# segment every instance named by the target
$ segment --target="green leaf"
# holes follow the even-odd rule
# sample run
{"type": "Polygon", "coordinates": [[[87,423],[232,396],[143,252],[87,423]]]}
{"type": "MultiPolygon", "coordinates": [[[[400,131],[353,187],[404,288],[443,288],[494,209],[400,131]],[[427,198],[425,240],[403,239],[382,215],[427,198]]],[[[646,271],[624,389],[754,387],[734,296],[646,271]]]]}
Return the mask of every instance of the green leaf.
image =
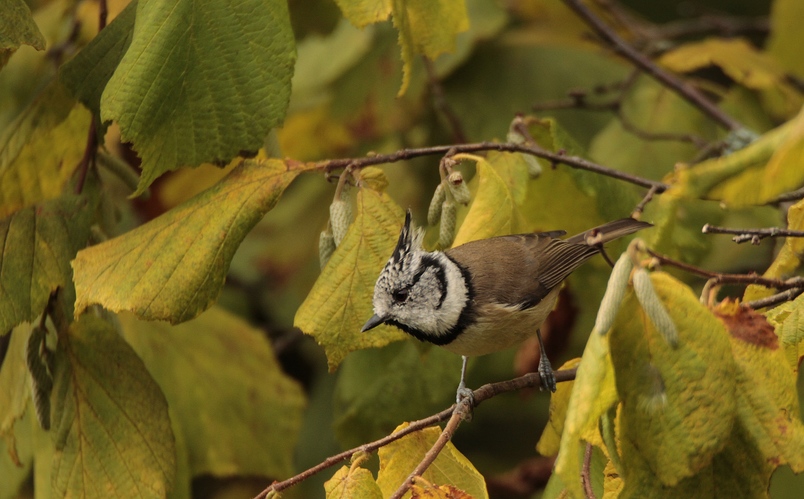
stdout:
{"type": "MultiPolygon", "coordinates": [[[[419,463],[438,438],[441,432],[440,428],[428,428],[412,433],[378,450],[380,465],[377,481],[383,493],[383,497],[390,497],[419,463]]],[[[426,480],[436,485],[452,485],[464,491],[475,499],[480,499],[488,497],[484,478],[469,461],[450,441],[422,476],[426,480]]],[[[405,428],[408,424],[402,424],[394,431],[399,431],[405,428]]]]}
{"type": "Polygon", "coordinates": [[[427,416],[445,407],[453,401],[459,379],[461,360],[459,356],[440,348],[422,345],[412,340],[394,343],[383,348],[354,352],[344,361],[340,369],[333,400],[334,433],[343,447],[350,447],[379,438],[389,433],[403,420],[412,420],[427,416]]]}
{"type": "Polygon", "coordinates": [[[60,196],[84,154],[87,132],[90,122],[90,114],[68,96],[65,90],[57,82],[48,86],[36,100],[10,126],[7,131],[0,139],[0,216],[5,216],[23,207],[60,196]]]}
{"type": "Polygon", "coordinates": [[[128,49],[132,40],[138,2],[135,0],[130,2],[122,12],[116,16],[112,22],[97,34],[95,38],[74,57],[61,66],[59,73],[59,79],[75,98],[84,104],[98,117],[101,112],[100,102],[102,94],[108,82],[114,73],[128,49]]]}
{"type": "Polygon", "coordinates": [[[766,316],[773,326],[782,344],[788,364],[792,368],[794,373],[797,373],[802,359],[804,358],[804,295],[802,295],[791,302],[787,302],[766,312],[766,316]]]}
{"type": "Polygon", "coordinates": [[[145,319],[165,320],[175,323],[189,320],[211,306],[221,290],[232,256],[247,233],[276,203],[286,187],[305,168],[297,163],[287,164],[279,160],[246,160],[219,183],[148,223],[106,242],[80,251],[73,263],[77,295],[76,316],[88,306],[97,303],[112,311],[131,311],[145,319]]]}
{"type": "Polygon", "coordinates": [[[800,49],[804,41],[804,33],[800,28],[799,20],[804,16],[804,4],[797,0],[775,0],[772,4],[770,20],[771,24],[770,34],[767,44],[767,51],[775,57],[787,71],[791,72],[800,78],[804,76],[804,69],[801,64],[800,49]]]}
{"type": "Polygon", "coordinates": [[[313,337],[325,350],[330,370],[334,370],[350,351],[383,346],[406,337],[404,333],[390,326],[381,326],[368,333],[360,333],[361,326],[372,316],[372,301],[374,285],[383,267],[389,258],[398,239],[404,217],[402,210],[386,193],[362,187],[357,194],[357,213],[344,238],[332,256],[305,300],[296,313],[294,325],[313,337]]]}
{"type": "Polygon", "coordinates": [[[344,17],[357,27],[362,28],[370,24],[387,20],[392,11],[391,0],[335,0],[337,4],[343,13],[344,17]]]}
{"type": "Polygon", "coordinates": [[[382,499],[382,492],[375,481],[371,472],[365,468],[352,466],[353,467],[343,466],[337,471],[333,477],[324,484],[327,499],[382,499]]]}
{"type": "Polygon", "coordinates": [[[620,416],[620,439],[625,480],[636,462],[643,461],[664,485],[673,486],[711,464],[714,455],[723,449],[732,430],[737,409],[735,370],[725,326],[701,304],[688,287],[664,273],[656,272],[651,275],[651,281],[662,306],[668,311],[680,338],[674,349],[656,329],[632,293],[628,292],[610,334],[611,357],[615,370],[617,388],[622,404],[620,416]]]}
{"type": "Polygon", "coordinates": [[[780,347],[778,338],[772,325],[761,315],[751,310],[745,309],[732,302],[724,302],[716,312],[719,317],[729,329],[732,352],[738,368],[736,379],[738,399],[737,409],[741,422],[767,462],[777,465],[788,464],[795,473],[804,472],[804,426],[799,415],[799,404],[796,386],[796,372],[786,360],[785,350],[780,347]]]}
{"type": "Polygon", "coordinates": [[[0,69],[4,66],[8,59],[20,45],[29,45],[41,51],[45,49],[46,40],[33,19],[30,9],[24,0],[1,0],[0,9],[3,13],[2,21],[0,21],[0,69]]]}
{"type": "MultiPolygon", "coordinates": [[[[72,273],[68,262],[87,244],[93,207],[87,199],[79,196],[65,196],[65,197],[22,209],[0,221],[0,239],[3,243],[0,259],[0,334],[4,334],[14,326],[25,321],[32,321],[42,313],[46,306],[51,293],[58,288],[72,288],[72,273]]],[[[72,296],[72,289],[67,292],[72,296]]]]}
{"type": "Polygon", "coordinates": [[[404,65],[402,86],[399,91],[399,95],[404,94],[409,84],[411,70],[415,53],[421,54],[428,58],[434,59],[442,53],[454,51],[455,47],[455,38],[458,33],[468,30],[469,24],[465,0],[392,0],[394,26],[399,30],[399,41],[404,65]]]}
{"type": "MultiPolygon", "coordinates": [[[[589,155],[593,160],[613,168],[658,180],[672,171],[677,162],[692,160],[699,151],[692,143],[673,140],[646,140],[633,134],[624,128],[620,120],[612,119],[608,126],[595,137],[589,149],[589,155]]],[[[668,133],[697,135],[705,139],[714,139],[716,131],[715,124],[698,110],[675,93],[645,75],[639,79],[622,103],[622,114],[636,127],[649,133],[662,134],[668,133]]]]}
{"type": "MultiPolygon", "coordinates": [[[[0,440],[0,474],[3,478],[3,487],[0,487],[0,499],[19,499],[24,496],[23,492],[30,476],[33,466],[33,458],[32,425],[38,425],[37,421],[32,423],[33,415],[33,409],[25,413],[14,425],[11,430],[11,435],[0,440]]],[[[2,397],[2,388],[0,388],[0,397],[2,397]]]]}
{"type": "Polygon", "coordinates": [[[218,476],[243,475],[258,475],[279,478],[292,474],[292,456],[302,417],[304,395],[298,383],[283,373],[263,333],[220,307],[214,307],[193,320],[175,327],[163,322],[145,322],[126,312],[119,317],[124,337],[141,358],[163,391],[186,441],[192,475],[211,474],[218,476]]]}
{"type": "Polygon", "coordinates": [[[158,175],[185,165],[196,166],[204,162],[227,163],[241,151],[257,151],[270,130],[281,123],[287,107],[295,57],[295,48],[286,2],[282,0],[250,0],[234,4],[184,0],[177,2],[138,2],[131,44],[105,88],[101,100],[102,121],[115,120],[120,125],[122,140],[131,142],[142,158],[142,174],[137,194],[141,193],[158,175]]]}
{"type": "Polygon", "coordinates": [[[172,486],[176,464],[174,441],[165,397],[133,350],[125,343],[111,324],[91,315],[84,315],[79,322],[73,323],[68,333],[61,336],[57,352],[53,397],[53,424],[51,432],[56,452],[53,459],[52,476],[54,493],[59,496],[84,497],[163,497],[172,486]]]}

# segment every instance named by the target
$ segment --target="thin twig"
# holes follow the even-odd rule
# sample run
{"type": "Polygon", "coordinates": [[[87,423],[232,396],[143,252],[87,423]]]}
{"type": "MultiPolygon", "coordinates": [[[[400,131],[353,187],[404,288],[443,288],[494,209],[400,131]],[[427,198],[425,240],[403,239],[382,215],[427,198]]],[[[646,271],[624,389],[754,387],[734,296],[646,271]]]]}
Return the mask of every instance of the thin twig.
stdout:
{"type": "Polygon", "coordinates": [[[557,164],[561,163],[574,168],[593,172],[621,180],[647,188],[656,187],[658,194],[670,188],[668,184],[637,176],[594,163],[580,157],[551,152],[534,145],[509,143],[484,142],[453,145],[444,145],[420,148],[404,149],[388,154],[378,154],[357,158],[341,158],[316,162],[314,168],[327,171],[345,167],[351,164],[357,169],[370,166],[407,160],[418,157],[433,155],[443,155],[452,149],[456,153],[462,153],[486,151],[515,152],[528,154],[545,159],[557,164]]]}
{"type": "Polygon", "coordinates": [[[580,476],[584,491],[585,497],[588,499],[596,499],[594,491],[592,487],[591,472],[591,460],[593,448],[592,443],[587,443],[584,454],[583,464],[580,476]]]}
{"type": "Polygon", "coordinates": [[[804,198],[804,187],[799,189],[786,193],[781,194],[772,200],[766,203],[772,205],[778,204],[783,202],[796,201],[804,198]]]}
{"type": "Polygon", "coordinates": [[[722,284],[760,285],[765,287],[785,290],[796,289],[804,287],[804,278],[800,277],[794,277],[784,280],[764,277],[755,273],[745,274],[728,274],[715,272],[707,270],[685,263],[678,261],[647,248],[646,252],[661,263],[672,266],[693,274],[713,280],[711,285],[722,284]]]}
{"type": "Polygon", "coordinates": [[[631,214],[631,217],[638,220],[642,214],[646,206],[653,198],[657,192],[657,190],[655,187],[651,187],[641,201],[640,201],[631,214]]]}
{"type": "Polygon", "coordinates": [[[610,44],[614,51],[628,60],[649,75],[684,98],[726,129],[733,131],[744,129],[743,125],[727,114],[706,98],[702,93],[673,74],[657,65],[651,60],[628,44],[579,0],[562,0],[571,9],[594,30],[597,35],[610,44]]]}
{"type": "MultiPolygon", "coordinates": [[[[321,471],[348,459],[357,452],[372,452],[409,434],[437,424],[450,418],[455,411],[455,403],[452,406],[438,413],[423,419],[412,422],[402,430],[377,440],[340,453],[326,459],[322,462],[284,481],[275,483],[256,495],[254,499],[264,499],[268,493],[281,491],[295,485],[321,471]]],[[[476,408],[484,401],[506,392],[516,391],[525,388],[541,387],[541,376],[537,373],[529,373],[522,376],[505,381],[483,385],[473,392],[471,399],[473,403],[472,407],[476,408]]],[[[555,371],[556,382],[563,382],[575,380],[576,369],[555,371]]]]}
{"type": "Polygon", "coordinates": [[[730,234],[735,235],[732,239],[734,242],[739,243],[750,241],[754,244],[759,244],[762,239],[777,237],[804,237],[804,231],[786,229],[777,227],[763,228],[753,228],[739,229],[715,226],[709,224],[705,224],[702,229],[702,233],[707,234],[730,234]]]}
{"type": "Polygon", "coordinates": [[[426,68],[428,84],[433,102],[434,108],[443,115],[449,125],[453,141],[457,143],[464,143],[468,141],[462,125],[458,117],[446,99],[443,88],[439,79],[438,79],[434,65],[429,58],[423,57],[425,69],[426,68]]]}
{"type": "Polygon", "coordinates": [[[447,424],[432,447],[428,451],[425,455],[422,460],[389,499],[401,499],[407,491],[413,484],[415,478],[421,476],[434,461],[446,445],[451,439],[461,422],[464,421],[471,410],[471,401],[467,398],[462,401],[455,409],[447,424]]]}
{"type": "Polygon", "coordinates": [[[753,310],[774,306],[794,299],[802,293],[804,292],[804,287],[800,287],[798,288],[794,288],[760,299],[752,301],[741,303],[742,307],[754,309],[753,310]]]}

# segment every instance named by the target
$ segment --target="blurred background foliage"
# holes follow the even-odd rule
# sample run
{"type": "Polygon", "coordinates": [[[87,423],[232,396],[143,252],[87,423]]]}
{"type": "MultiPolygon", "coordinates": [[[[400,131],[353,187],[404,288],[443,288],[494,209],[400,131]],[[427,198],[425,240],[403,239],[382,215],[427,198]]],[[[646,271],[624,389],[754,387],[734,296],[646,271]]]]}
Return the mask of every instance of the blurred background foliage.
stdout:
{"type": "MultiPolygon", "coordinates": [[[[617,115],[626,116],[630,125],[653,133],[694,135],[705,142],[724,137],[721,129],[685,101],[646,76],[634,76],[632,67],[593,40],[584,24],[560,2],[553,0],[466,0],[470,29],[457,35],[455,51],[428,63],[415,58],[405,94],[398,96],[404,77],[397,32],[389,21],[358,29],[345,20],[334,0],[288,0],[298,56],[285,123],[266,138],[267,155],[306,161],[359,156],[437,144],[505,139],[511,120],[518,112],[552,119],[568,136],[552,149],[567,150],[614,168],[659,180],[672,173],[677,164],[698,161],[701,147],[687,140],[651,140],[633,133],[617,115]],[[618,102],[618,112],[551,105],[568,101],[570,92],[583,92],[589,102],[618,102]]],[[[318,237],[327,224],[335,184],[321,175],[300,175],[285,192],[280,202],[248,235],[234,256],[219,304],[267,334],[284,372],[301,383],[307,399],[292,464],[298,472],[345,448],[386,435],[401,422],[426,416],[449,405],[457,381],[460,358],[409,340],[349,354],[335,372],[329,372],[322,348],[293,326],[295,314],[319,276],[318,237]]],[[[618,29],[631,43],[659,58],[690,42],[738,40],[770,60],[767,83],[741,80],[729,72],[747,52],[720,63],[680,67],[689,60],[663,62],[690,77],[735,118],[760,134],[792,118],[801,109],[804,68],[798,50],[804,43],[804,34],[792,20],[804,15],[796,0],[625,1],[616,10],[599,9],[609,19],[615,12],[627,16],[618,29]]],[[[476,412],[473,422],[461,428],[454,442],[487,479],[495,497],[527,496],[544,484],[551,462],[537,457],[533,448],[547,420],[549,397],[538,393],[518,393],[495,397],[476,412]]],[[[97,2],[55,0],[29,3],[49,49],[44,53],[23,45],[0,72],[0,130],[5,130],[53,78],[57,67],[95,36],[97,2]]],[[[524,231],[562,229],[575,233],[611,218],[626,216],[642,195],[640,189],[546,163],[542,177],[529,183],[522,207],[524,231]]],[[[735,245],[726,238],[701,238],[699,231],[704,223],[734,226],[783,226],[778,208],[764,206],[727,209],[717,200],[685,203],[672,241],[661,250],[711,270],[733,272],[762,271],[772,261],[774,246],[770,240],[759,246],[735,245]]],[[[605,262],[595,261],[574,273],[545,332],[554,366],[580,355],[607,281],[605,262]]],[[[166,174],[151,186],[150,197],[127,200],[123,185],[108,201],[121,216],[113,229],[117,234],[167,211],[217,182],[233,167],[202,166],[166,174]]],[[[383,165],[392,198],[402,207],[410,207],[420,223],[438,179],[438,158],[432,157],[383,165]]],[[[226,479],[218,469],[201,467],[192,485],[195,497],[242,497],[258,491],[268,483],[252,469],[237,469],[226,479]]],[[[471,362],[468,384],[474,387],[533,369],[534,343],[517,350],[487,356],[471,362]]],[[[804,483],[783,469],[775,474],[771,496],[796,498],[804,483]]],[[[287,497],[321,497],[327,471],[286,492],[287,497]]],[[[105,139],[110,150],[135,165],[137,158],[112,125],[105,139]]],[[[128,2],[109,1],[110,21],[128,2]]],[[[475,167],[463,164],[464,176],[472,178],[475,167]]],[[[135,319],[123,318],[126,328],[137,328],[135,319]]],[[[209,362],[242,362],[239,357],[209,362]]],[[[696,286],[704,283],[678,274],[696,286]]]]}

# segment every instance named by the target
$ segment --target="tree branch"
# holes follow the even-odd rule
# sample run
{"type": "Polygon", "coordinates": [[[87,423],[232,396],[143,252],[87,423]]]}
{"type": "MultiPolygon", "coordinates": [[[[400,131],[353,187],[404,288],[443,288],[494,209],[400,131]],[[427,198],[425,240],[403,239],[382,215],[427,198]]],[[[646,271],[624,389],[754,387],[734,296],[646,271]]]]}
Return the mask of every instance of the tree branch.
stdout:
{"type": "Polygon", "coordinates": [[[575,168],[593,172],[621,180],[650,189],[655,186],[657,193],[661,193],[668,189],[670,185],[616,170],[587,160],[576,156],[568,156],[562,152],[554,153],[533,145],[509,143],[484,142],[453,145],[444,145],[420,148],[404,149],[388,154],[378,154],[357,158],[342,158],[315,162],[315,169],[328,171],[352,165],[356,168],[396,162],[429,155],[443,155],[451,151],[455,153],[467,153],[485,151],[516,152],[528,154],[548,160],[556,164],[560,163],[575,168]]]}
{"type": "Polygon", "coordinates": [[[777,237],[804,237],[804,231],[792,230],[777,227],[765,228],[753,228],[739,229],[715,226],[709,224],[705,224],[702,229],[702,233],[707,234],[729,234],[736,235],[731,239],[737,243],[743,243],[749,241],[753,244],[758,245],[762,239],[777,237]]]}
{"type": "MultiPolygon", "coordinates": [[[[448,419],[456,412],[454,403],[452,406],[426,418],[412,422],[404,429],[370,443],[365,444],[330,457],[318,464],[286,480],[272,484],[257,495],[253,499],[263,499],[271,492],[278,492],[295,485],[321,471],[348,459],[358,452],[372,452],[409,434],[434,425],[448,419]]],[[[472,408],[476,408],[484,401],[506,392],[516,391],[524,388],[541,387],[541,379],[539,373],[529,373],[522,376],[505,381],[483,385],[473,392],[472,398],[473,402],[472,408]]],[[[563,382],[575,380],[576,369],[555,371],[556,382],[563,382]]]]}
{"type": "Polygon", "coordinates": [[[633,64],[668,88],[674,91],[726,129],[732,131],[743,130],[744,126],[719,108],[694,87],[688,84],[673,74],[657,65],[647,57],[629,45],[579,0],[562,0],[571,9],[594,30],[594,32],[610,45],[616,53],[627,59],[633,64]]]}

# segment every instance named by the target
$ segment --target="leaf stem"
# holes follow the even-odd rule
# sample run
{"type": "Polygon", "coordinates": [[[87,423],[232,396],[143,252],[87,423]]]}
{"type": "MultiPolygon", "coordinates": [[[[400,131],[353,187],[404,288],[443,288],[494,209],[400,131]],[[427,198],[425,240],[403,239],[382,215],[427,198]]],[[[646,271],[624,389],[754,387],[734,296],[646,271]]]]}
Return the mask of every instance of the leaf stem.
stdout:
{"type": "Polygon", "coordinates": [[[587,443],[584,454],[583,464],[581,472],[581,480],[584,490],[584,494],[587,499],[596,499],[594,491],[592,487],[591,474],[591,460],[593,448],[591,443],[587,443]]]}

